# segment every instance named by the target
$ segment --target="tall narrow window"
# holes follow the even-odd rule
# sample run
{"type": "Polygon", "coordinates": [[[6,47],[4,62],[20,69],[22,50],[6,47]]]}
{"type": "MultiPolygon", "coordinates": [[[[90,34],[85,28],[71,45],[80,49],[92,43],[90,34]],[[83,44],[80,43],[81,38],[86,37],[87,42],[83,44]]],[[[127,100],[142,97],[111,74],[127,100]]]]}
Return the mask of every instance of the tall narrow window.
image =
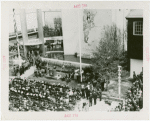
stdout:
{"type": "Polygon", "coordinates": [[[143,22],[141,21],[135,21],[137,22],[133,22],[133,35],[143,35],[143,22]]]}

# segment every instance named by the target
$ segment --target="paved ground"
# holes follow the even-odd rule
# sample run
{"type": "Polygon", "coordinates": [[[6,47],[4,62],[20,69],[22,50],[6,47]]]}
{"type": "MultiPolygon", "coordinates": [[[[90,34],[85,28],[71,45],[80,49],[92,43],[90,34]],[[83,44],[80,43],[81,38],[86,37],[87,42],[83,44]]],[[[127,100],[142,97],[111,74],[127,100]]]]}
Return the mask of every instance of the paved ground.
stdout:
{"type": "Polygon", "coordinates": [[[29,70],[25,71],[25,72],[22,76],[21,74],[21,78],[26,78],[33,74],[35,69],[37,68],[35,66],[31,66],[29,70]]]}
{"type": "Polygon", "coordinates": [[[101,102],[98,98],[97,100],[97,104],[95,105],[94,106],[94,101],[91,107],[89,107],[89,101],[85,99],[80,100],[82,101],[77,102],[76,106],[75,107],[74,111],[104,111],[102,112],[106,111],[106,112],[114,110],[115,108],[118,104],[118,102],[114,101],[113,101],[111,105],[106,104],[105,102],[106,101],[102,99],[102,100],[101,102]],[[84,102],[88,103],[87,107],[83,108],[82,107],[82,103],[84,102]]]}

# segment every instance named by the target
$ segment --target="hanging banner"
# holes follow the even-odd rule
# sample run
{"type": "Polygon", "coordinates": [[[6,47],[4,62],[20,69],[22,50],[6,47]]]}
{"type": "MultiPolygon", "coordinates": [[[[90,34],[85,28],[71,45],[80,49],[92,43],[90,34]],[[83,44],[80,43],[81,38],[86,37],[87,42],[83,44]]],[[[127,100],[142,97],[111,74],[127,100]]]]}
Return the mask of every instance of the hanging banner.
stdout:
{"type": "Polygon", "coordinates": [[[92,54],[96,49],[96,48],[99,44],[99,42],[102,36],[101,34],[103,30],[103,28],[106,24],[107,25],[111,24],[112,16],[112,11],[107,9],[108,10],[96,9],[84,9],[83,12],[83,33],[82,37],[83,35],[82,42],[82,58],[92,58],[92,54]],[[106,18],[105,20],[103,19],[106,18]],[[106,14],[107,13],[109,14],[106,14]]]}

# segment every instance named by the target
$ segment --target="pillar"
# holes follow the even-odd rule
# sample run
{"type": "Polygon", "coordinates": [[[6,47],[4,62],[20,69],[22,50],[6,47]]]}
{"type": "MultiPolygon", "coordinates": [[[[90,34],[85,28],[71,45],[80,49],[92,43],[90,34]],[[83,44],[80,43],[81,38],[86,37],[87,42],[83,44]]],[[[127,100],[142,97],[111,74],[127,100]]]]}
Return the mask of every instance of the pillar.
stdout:
{"type": "Polygon", "coordinates": [[[42,52],[42,56],[45,56],[44,41],[43,28],[42,16],[42,12],[41,9],[37,9],[37,16],[38,30],[39,40],[42,41],[42,45],[40,45],[40,49],[42,52]]]}
{"type": "Polygon", "coordinates": [[[25,9],[21,9],[20,14],[21,26],[22,36],[23,40],[24,54],[26,58],[27,54],[27,47],[25,46],[27,42],[28,44],[28,39],[27,28],[26,15],[25,9]]]}

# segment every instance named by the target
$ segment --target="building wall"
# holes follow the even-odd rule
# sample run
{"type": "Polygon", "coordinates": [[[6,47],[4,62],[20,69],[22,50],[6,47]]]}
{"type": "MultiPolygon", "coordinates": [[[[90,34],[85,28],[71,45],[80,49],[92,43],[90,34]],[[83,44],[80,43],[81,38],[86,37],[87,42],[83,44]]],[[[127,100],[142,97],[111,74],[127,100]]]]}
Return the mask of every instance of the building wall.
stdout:
{"type": "MultiPolygon", "coordinates": [[[[124,10],[119,11],[119,9],[115,10],[107,9],[97,9],[91,10],[97,13],[96,14],[94,18],[94,22],[95,26],[89,30],[88,38],[89,37],[88,43],[85,43],[84,38],[85,34],[83,30],[83,20],[84,16],[83,11],[85,10],[80,11],[80,16],[78,10],[68,9],[63,9],[59,12],[55,12],[49,13],[51,12],[45,12],[45,18],[44,16],[44,12],[42,13],[43,25],[47,24],[50,26],[54,25],[53,24],[53,18],[58,16],[63,18],[62,19],[63,36],[64,48],[64,54],[67,55],[74,55],[76,52],[79,53],[79,39],[80,37],[82,51],[82,55],[91,55],[93,51],[94,51],[100,40],[102,35],[101,34],[105,25],[111,25],[113,22],[117,24],[117,26],[121,28],[123,26],[123,22],[125,23],[125,21],[123,21],[124,16],[126,15],[126,10],[123,15],[123,11],[124,10]],[[81,33],[78,32],[80,31],[81,33]]],[[[37,21],[36,10],[26,10],[27,28],[28,29],[37,28],[37,21]]],[[[10,21],[10,32],[13,32],[14,30],[13,23],[12,12],[11,10],[10,21]]],[[[16,19],[18,28],[18,32],[20,30],[21,32],[20,20],[20,16],[18,15],[15,16],[17,17],[16,19]]],[[[21,12],[18,10],[16,10],[16,14],[18,14],[21,12]]],[[[51,11],[48,9],[44,10],[41,11],[51,11]]]]}
{"type": "MultiPolygon", "coordinates": [[[[80,11],[80,16],[78,19],[79,14],[78,16],[78,10],[65,9],[67,10],[62,10],[62,21],[63,31],[64,49],[64,54],[67,55],[74,55],[74,53],[79,52],[79,37],[81,40],[81,45],[82,57],[86,57],[92,55],[92,52],[95,51],[96,47],[98,44],[102,36],[103,28],[104,26],[114,24],[112,23],[116,23],[118,27],[122,30],[122,32],[126,30],[126,21],[125,17],[129,12],[129,10],[123,10],[115,9],[117,10],[105,9],[100,9],[86,10],[92,12],[95,14],[93,24],[94,22],[94,27],[84,30],[83,31],[84,18],[86,15],[84,11],[85,10],[80,11]],[[88,42],[86,42],[85,43],[84,38],[87,32],[88,34],[88,42]],[[80,31],[82,33],[79,33],[79,29],[80,31]],[[71,47],[71,51],[70,49],[71,47]],[[80,23],[79,22],[80,20],[80,23]],[[79,26],[80,25],[80,28],[79,26]]],[[[125,50],[127,50],[127,41],[125,36],[124,38],[125,50]]]]}
{"type": "Polygon", "coordinates": [[[69,10],[67,9],[63,9],[62,12],[62,21],[63,37],[64,51],[64,55],[74,55],[77,51],[79,54],[79,27],[78,12],[77,10],[69,9],[69,10]]]}
{"type": "Polygon", "coordinates": [[[143,60],[134,59],[130,59],[130,77],[133,78],[133,71],[135,71],[136,75],[141,73],[139,72],[142,72],[143,62],[143,60]]]}
{"type": "Polygon", "coordinates": [[[141,18],[137,19],[139,18],[131,18],[129,19],[128,20],[128,57],[131,58],[135,59],[139,59],[143,60],[143,36],[141,36],[133,35],[133,22],[136,21],[143,21],[143,19],[141,18]]]}

